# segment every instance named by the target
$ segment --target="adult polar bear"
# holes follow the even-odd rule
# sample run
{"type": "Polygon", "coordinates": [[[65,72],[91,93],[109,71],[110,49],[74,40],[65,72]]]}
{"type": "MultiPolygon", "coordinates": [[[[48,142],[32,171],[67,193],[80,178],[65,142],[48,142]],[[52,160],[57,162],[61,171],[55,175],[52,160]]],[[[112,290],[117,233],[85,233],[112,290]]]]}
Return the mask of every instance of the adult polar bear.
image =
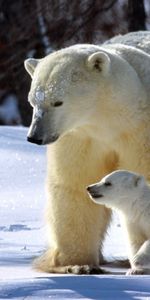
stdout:
{"type": "Polygon", "coordinates": [[[87,196],[86,187],[116,169],[126,169],[143,174],[146,178],[150,179],[150,73],[150,32],[140,32],[118,37],[101,46],[89,45],[76,45],[55,52],[40,60],[34,59],[26,59],[25,66],[32,78],[31,89],[29,93],[29,101],[33,107],[33,117],[28,136],[28,141],[42,145],[48,143],[48,176],[47,181],[48,193],[47,217],[49,228],[49,248],[43,256],[38,259],[36,263],[39,269],[48,272],[66,272],[71,269],[71,272],[92,272],[92,268],[87,266],[95,266],[95,272],[103,258],[102,253],[102,247],[104,239],[111,216],[111,211],[102,206],[98,207],[87,196]],[[72,267],[76,265],[80,267],[72,267]]]}

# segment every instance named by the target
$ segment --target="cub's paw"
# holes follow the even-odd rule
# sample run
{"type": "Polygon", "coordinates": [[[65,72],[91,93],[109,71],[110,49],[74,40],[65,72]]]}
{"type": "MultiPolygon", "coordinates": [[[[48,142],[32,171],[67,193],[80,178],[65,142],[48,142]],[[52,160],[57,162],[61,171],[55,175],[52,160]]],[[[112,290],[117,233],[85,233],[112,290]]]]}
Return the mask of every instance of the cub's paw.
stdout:
{"type": "Polygon", "coordinates": [[[108,274],[108,272],[98,266],[82,265],[76,265],[74,266],[69,266],[67,269],[67,273],[72,274],[80,275],[87,274],[85,275],[94,274],[108,274]]]}
{"type": "Polygon", "coordinates": [[[142,275],[147,274],[145,270],[141,268],[142,269],[133,268],[131,269],[129,269],[126,273],[126,275],[142,275]]]}

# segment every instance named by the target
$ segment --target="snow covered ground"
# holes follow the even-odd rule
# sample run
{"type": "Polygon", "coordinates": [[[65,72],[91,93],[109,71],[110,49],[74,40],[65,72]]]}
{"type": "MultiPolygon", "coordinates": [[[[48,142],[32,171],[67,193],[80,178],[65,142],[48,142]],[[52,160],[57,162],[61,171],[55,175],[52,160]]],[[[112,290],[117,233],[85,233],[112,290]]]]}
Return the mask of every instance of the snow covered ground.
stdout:
{"type": "MultiPolygon", "coordinates": [[[[44,220],[45,192],[44,193],[45,185],[44,181],[46,172],[46,148],[37,146],[26,142],[27,129],[20,127],[0,127],[0,299],[13,299],[22,300],[27,299],[31,300],[58,299],[103,299],[116,300],[133,299],[150,300],[150,276],[124,276],[124,270],[118,270],[123,274],[117,275],[101,275],[79,276],[50,274],[38,273],[32,270],[31,265],[33,258],[39,255],[46,247],[46,237],[44,220]]],[[[126,250],[121,227],[118,219],[116,216],[106,241],[104,251],[106,257],[126,256],[126,250]]]]}

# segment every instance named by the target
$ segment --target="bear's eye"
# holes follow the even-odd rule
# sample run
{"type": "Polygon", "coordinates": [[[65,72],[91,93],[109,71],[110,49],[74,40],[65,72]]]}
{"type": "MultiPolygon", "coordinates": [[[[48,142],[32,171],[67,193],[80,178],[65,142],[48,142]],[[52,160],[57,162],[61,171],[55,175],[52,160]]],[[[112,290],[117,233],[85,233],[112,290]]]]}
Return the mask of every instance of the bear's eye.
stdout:
{"type": "Polygon", "coordinates": [[[62,105],[64,103],[61,101],[57,101],[53,103],[50,104],[54,107],[57,107],[62,105]]]}
{"type": "Polygon", "coordinates": [[[110,182],[105,182],[105,184],[103,185],[108,186],[112,186],[112,183],[110,182]]]}

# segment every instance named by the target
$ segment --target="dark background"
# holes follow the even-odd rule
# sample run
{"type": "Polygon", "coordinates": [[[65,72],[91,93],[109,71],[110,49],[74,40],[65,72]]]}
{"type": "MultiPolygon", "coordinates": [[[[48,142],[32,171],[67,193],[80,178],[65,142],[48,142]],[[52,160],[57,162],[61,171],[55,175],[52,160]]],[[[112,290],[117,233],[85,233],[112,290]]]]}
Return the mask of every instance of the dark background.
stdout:
{"type": "Polygon", "coordinates": [[[21,125],[28,126],[31,120],[32,110],[27,100],[31,80],[29,76],[25,71],[23,63],[25,59],[31,57],[40,58],[57,49],[77,43],[90,43],[99,44],[117,34],[124,34],[131,31],[142,30],[148,30],[150,27],[150,0],[132,0],[80,0],[22,0],[0,0],[0,125],[21,125]]]}

